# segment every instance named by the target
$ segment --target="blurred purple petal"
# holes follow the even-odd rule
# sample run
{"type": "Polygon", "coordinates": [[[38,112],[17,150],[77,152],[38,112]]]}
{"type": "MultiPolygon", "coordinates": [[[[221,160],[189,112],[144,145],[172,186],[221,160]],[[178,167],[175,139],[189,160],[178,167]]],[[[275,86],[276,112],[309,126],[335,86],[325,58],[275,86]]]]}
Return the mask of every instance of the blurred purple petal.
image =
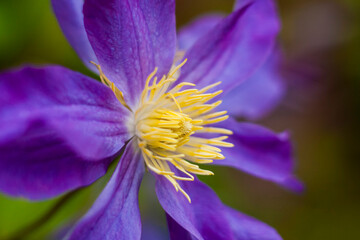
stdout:
{"type": "Polygon", "coordinates": [[[251,120],[259,119],[276,107],[284,95],[285,91],[285,84],[280,72],[280,60],[278,54],[273,53],[273,54],[261,68],[255,72],[255,74],[224,96],[222,107],[224,108],[232,115],[244,117],[251,120]]]}
{"type": "Polygon", "coordinates": [[[84,2],[83,0],[52,0],[52,6],[55,14],[57,18],[59,24],[64,34],[78,55],[82,60],[86,66],[95,72],[97,72],[96,67],[89,62],[92,61],[97,62],[97,59],[88,39],[87,34],[85,30],[82,11],[84,2]]]}
{"type": "MultiPolygon", "coordinates": [[[[284,94],[285,88],[283,81],[280,75],[279,53],[275,52],[260,69],[257,70],[254,75],[224,96],[224,103],[222,104],[230,114],[241,116],[254,120],[262,117],[274,108],[279,102],[284,94]]],[[[215,27],[224,17],[222,14],[212,14],[200,17],[181,29],[178,34],[178,46],[180,50],[187,50],[193,46],[196,42],[199,39],[215,27]]]]}
{"type": "Polygon", "coordinates": [[[166,213],[166,217],[169,231],[170,237],[171,240],[196,240],[196,238],[194,237],[180,225],[171,217],[167,214],[166,213]]]}
{"type": "Polygon", "coordinates": [[[14,196],[23,196],[32,199],[41,199],[48,198],[72,189],[89,184],[105,173],[108,165],[121,148],[125,140],[129,138],[123,125],[125,117],[124,111],[113,94],[108,88],[97,82],[78,73],[59,67],[48,67],[43,69],[27,68],[17,71],[4,73],[0,75],[0,135],[0,190],[14,196]]]}
{"type": "Polygon", "coordinates": [[[140,239],[141,235],[141,223],[138,202],[138,193],[140,185],[144,172],[144,166],[141,158],[140,151],[134,151],[132,140],[126,147],[126,149],[115,170],[111,179],[92,207],[84,217],[77,224],[69,239],[80,240],[84,239],[88,240],[109,239],[140,239]]]}
{"type": "Polygon", "coordinates": [[[176,44],[175,17],[175,4],[173,0],[135,0],[131,1],[119,0],[87,0],[84,5],[85,27],[94,50],[98,58],[99,63],[103,69],[105,74],[125,94],[125,98],[130,101],[130,105],[134,105],[143,89],[148,75],[157,67],[159,68],[158,75],[167,74],[173,62],[176,44]]]}
{"type": "Polygon", "coordinates": [[[275,40],[279,30],[279,20],[275,8],[270,0],[255,1],[240,8],[224,19],[211,30],[197,41],[194,46],[190,48],[185,56],[189,61],[182,69],[180,80],[194,83],[202,87],[218,81],[223,81],[219,88],[227,92],[249,77],[262,65],[269,55],[273,48],[275,40]]]}
{"type": "MultiPolygon", "coordinates": [[[[168,240],[169,238],[168,230],[166,227],[160,226],[156,224],[156,220],[154,221],[153,217],[152,220],[148,221],[144,220],[143,218],[142,223],[142,231],[141,240],[168,240]]],[[[151,214],[147,214],[150,215],[150,219],[152,217],[151,214]]]]}
{"type": "Polygon", "coordinates": [[[162,177],[158,177],[156,187],[157,194],[160,202],[167,214],[170,236],[172,240],[188,240],[195,239],[214,240],[218,239],[237,240],[280,240],[281,238],[273,229],[265,224],[240,213],[224,205],[213,191],[203,183],[196,179],[194,182],[181,182],[182,187],[192,197],[192,203],[189,203],[185,197],[180,193],[175,191],[174,187],[166,180],[162,177]]]}
{"type": "Polygon", "coordinates": [[[290,176],[287,178],[283,179],[283,181],[278,183],[286,188],[296,192],[297,193],[302,194],[305,190],[306,188],[303,182],[299,180],[296,176],[290,176]]]}
{"type": "Polygon", "coordinates": [[[266,224],[259,221],[251,217],[241,213],[229,207],[225,206],[224,210],[227,214],[227,218],[234,234],[234,239],[239,240],[282,240],[281,236],[278,234],[276,230],[266,224]]]}
{"type": "Polygon", "coordinates": [[[214,161],[214,164],[234,167],[253,175],[264,179],[269,180],[296,191],[300,191],[299,187],[301,183],[295,184],[295,178],[293,177],[294,165],[293,152],[288,132],[277,134],[263,127],[254,124],[246,123],[240,123],[233,119],[228,119],[224,124],[227,129],[231,130],[235,133],[229,136],[228,142],[234,143],[235,147],[231,148],[223,148],[222,151],[226,159],[217,161],[214,161]],[[293,179],[290,185],[289,179],[293,179]]]}
{"type": "Polygon", "coordinates": [[[201,16],[179,30],[178,35],[178,47],[180,50],[184,50],[186,51],[192,47],[199,39],[211,30],[223,19],[224,19],[224,15],[220,14],[209,14],[207,15],[201,16]]]}
{"type": "Polygon", "coordinates": [[[18,135],[16,139],[0,144],[0,191],[5,193],[14,197],[24,197],[34,200],[44,200],[74,189],[91,184],[94,181],[105,174],[108,166],[112,159],[100,159],[96,162],[89,162],[78,156],[54,130],[44,124],[44,122],[33,122],[23,134],[18,135]]]}

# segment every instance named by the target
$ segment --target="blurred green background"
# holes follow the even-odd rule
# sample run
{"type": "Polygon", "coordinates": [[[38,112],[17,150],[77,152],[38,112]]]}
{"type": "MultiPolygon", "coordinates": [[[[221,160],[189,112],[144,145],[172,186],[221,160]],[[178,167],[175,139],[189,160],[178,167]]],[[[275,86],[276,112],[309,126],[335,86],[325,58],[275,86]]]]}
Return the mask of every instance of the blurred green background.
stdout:
{"type": "MultiPolygon", "coordinates": [[[[214,189],[225,203],[245,213],[253,216],[275,227],[286,240],[353,239],[360,239],[360,149],[359,145],[360,127],[360,0],[279,0],[278,4],[283,24],[283,28],[279,41],[283,47],[286,58],[285,76],[289,89],[287,96],[276,110],[259,122],[277,131],[290,129],[295,145],[295,153],[298,160],[297,174],[305,182],[307,190],[303,195],[295,195],[271,183],[260,180],[229,168],[213,168],[216,176],[201,178],[214,189]]],[[[63,36],[53,14],[48,0],[0,0],[0,71],[24,64],[58,64],[89,74],[63,36]]],[[[58,211],[38,229],[23,239],[59,239],[66,231],[89,207],[109,177],[109,174],[90,187],[82,190],[64,200],[62,197],[48,201],[35,203],[0,195],[0,239],[4,240],[16,235],[20,230],[44,216],[50,209],[60,202],[58,211]]],[[[168,239],[164,215],[155,197],[152,178],[147,175],[141,187],[140,202],[145,236],[160,234],[153,239],[168,239]]],[[[230,12],[233,4],[233,0],[177,0],[177,23],[180,27],[198,15],[210,12],[230,12]]]]}

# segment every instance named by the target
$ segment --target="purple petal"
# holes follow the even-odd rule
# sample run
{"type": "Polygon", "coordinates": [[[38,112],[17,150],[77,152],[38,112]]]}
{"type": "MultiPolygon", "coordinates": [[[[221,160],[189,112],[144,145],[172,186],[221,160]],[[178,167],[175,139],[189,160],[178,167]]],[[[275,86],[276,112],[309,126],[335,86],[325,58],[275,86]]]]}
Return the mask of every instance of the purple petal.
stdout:
{"type": "Polygon", "coordinates": [[[175,52],[176,41],[175,22],[175,5],[174,0],[105,0],[101,1],[95,0],[87,0],[84,5],[85,27],[94,50],[98,58],[99,63],[110,80],[115,83],[120,90],[124,92],[126,99],[129,99],[131,105],[135,104],[144,87],[146,79],[151,72],[157,67],[159,68],[158,75],[166,74],[170,70],[175,52]]]}
{"type": "Polygon", "coordinates": [[[27,131],[37,131],[32,127],[40,125],[52,129],[83,157],[94,160],[105,157],[113,156],[130,137],[124,124],[130,112],[120,104],[110,89],[98,82],[81,74],[69,70],[65,68],[53,66],[40,69],[32,68],[25,68],[19,71],[5,73],[0,76],[0,88],[2,93],[0,97],[0,118],[2,129],[0,135],[0,143],[16,139],[27,131]]]}
{"type": "Polygon", "coordinates": [[[277,232],[277,231],[266,224],[259,221],[253,218],[239,212],[229,207],[225,207],[227,214],[227,218],[230,224],[232,230],[234,234],[234,239],[241,240],[282,240],[281,236],[277,232]]]}
{"type": "Polygon", "coordinates": [[[144,165],[139,151],[134,150],[132,141],[126,147],[126,149],[111,179],[90,210],[79,222],[72,233],[70,239],[79,240],[85,239],[87,240],[96,239],[140,239],[141,235],[141,225],[139,208],[138,203],[138,193],[144,170],[144,165]]]}
{"type": "Polygon", "coordinates": [[[240,123],[233,119],[230,119],[224,122],[224,127],[234,132],[227,141],[232,143],[236,146],[232,148],[223,148],[222,150],[226,159],[219,161],[214,161],[214,164],[234,167],[253,175],[264,179],[269,180],[296,191],[301,190],[301,183],[297,181],[293,175],[294,165],[292,146],[287,132],[277,134],[263,127],[254,124],[246,123],[240,123]]]}
{"type": "Polygon", "coordinates": [[[202,87],[218,81],[222,81],[222,85],[218,86],[226,92],[232,89],[246,79],[262,65],[269,55],[273,48],[276,37],[279,30],[279,20],[272,1],[268,0],[262,1],[255,1],[245,5],[234,12],[223,20],[204,36],[197,41],[194,46],[190,48],[185,56],[189,60],[182,69],[180,81],[192,82],[202,87]]]}
{"type": "MultiPolygon", "coordinates": [[[[226,106],[226,110],[231,114],[245,117],[249,119],[259,119],[272,110],[279,102],[282,98],[285,91],[285,88],[283,80],[280,75],[280,55],[277,50],[272,55],[262,67],[255,72],[251,77],[224,96],[224,102],[221,106],[226,106]]],[[[224,17],[222,14],[212,14],[200,17],[181,29],[178,34],[178,45],[181,50],[188,50],[203,36],[213,29],[224,17]]]]}
{"type": "Polygon", "coordinates": [[[129,139],[124,122],[127,113],[122,107],[109,89],[96,81],[82,75],[60,67],[48,67],[43,69],[27,68],[18,71],[3,73],[0,77],[0,135],[0,190],[14,196],[22,196],[34,199],[48,198],[77,187],[87,185],[104,174],[109,163],[121,148],[125,140],[129,139]],[[83,162],[90,160],[94,162],[83,162]]]}
{"type": "Polygon", "coordinates": [[[89,62],[92,61],[97,62],[97,59],[88,39],[87,34],[85,30],[82,11],[84,2],[83,0],[51,0],[52,4],[53,10],[57,18],[59,24],[64,34],[74,49],[87,67],[97,73],[96,67],[89,62]]]}
{"type": "Polygon", "coordinates": [[[189,203],[188,201],[180,192],[176,192],[173,186],[167,179],[162,176],[157,176],[156,187],[156,192],[160,203],[167,214],[197,239],[219,239],[221,235],[223,239],[231,239],[232,234],[230,228],[222,211],[223,209],[221,201],[217,198],[216,194],[212,191],[204,184],[200,182],[182,182],[181,185],[191,198],[193,202],[189,203]]]}
{"type": "Polygon", "coordinates": [[[211,30],[223,19],[224,19],[224,15],[218,14],[208,14],[210,15],[205,15],[198,18],[193,21],[189,24],[179,30],[178,35],[178,46],[180,50],[184,50],[186,51],[192,47],[199,39],[211,30]]]}
{"type": "Polygon", "coordinates": [[[187,231],[180,225],[171,217],[167,214],[166,213],[166,217],[169,231],[170,237],[171,240],[194,240],[195,238],[187,231]]]}
{"type": "Polygon", "coordinates": [[[253,120],[259,119],[276,107],[284,95],[285,91],[285,84],[280,72],[280,58],[278,54],[273,53],[273,54],[261,68],[255,72],[255,74],[224,96],[222,107],[224,108],[232,115],[244,117],[253,120]]]}
{"type": "Polygon", "coordinates": [[[0,191],[14,197],[24,197],[33,200],[44,200],[83,186],[87,186],[106,173],[108,166],[112,159],[101,159],[97,162],[89,162],[78,156],[53,130],[46,126],[41,122],[35,123],[23,134],[18,136],[19,139],[0,144],[0,191]]]}
{"type": "Polygon", "coordinates": [[[282,238],[273,229],[265,224],[250,218],[231,209],[224,205],[213,191],[207,186],[198,180],[191,182],[181,182],[182,186],[192,199],[190,204],[181,193],[175,191],[174,187],[165,179],[160,176],[157,179],[156,190],[159,200],[166,213],[170,232],[170,236],[172,240],[188,239],[209,240],[225,239],[230,240],[278,240],[282,238]]]}
{"type": "Polygon", "coordinates": [[[142,226],[143,224],[142,231],[141,240],[168,240],[169,238],[168,232],[166,230],[162,225],[162,224],[157,223],[153,218],[155,216],[151,216],[151,214],[148,214],[150,218],[150,219],[144,221],[144,218],[142,221],[142,226]]]}

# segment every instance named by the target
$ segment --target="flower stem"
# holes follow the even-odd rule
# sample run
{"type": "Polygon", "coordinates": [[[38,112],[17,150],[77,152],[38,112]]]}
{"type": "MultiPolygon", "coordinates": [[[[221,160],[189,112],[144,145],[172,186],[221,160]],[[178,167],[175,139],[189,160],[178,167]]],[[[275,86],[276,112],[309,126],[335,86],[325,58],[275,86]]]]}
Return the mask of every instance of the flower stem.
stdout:
{"type": "Polygon", "coordinates": [[[19,230],[12,236],[7,239],[8,240],[19,240],[23,239],[41,227],[58,212],[58,210],[62,208],[78,191],[79,190],[76,190],[69,193],[64,196],[51,208],[42,216],[38,219],[26,226],[19,230]]]}

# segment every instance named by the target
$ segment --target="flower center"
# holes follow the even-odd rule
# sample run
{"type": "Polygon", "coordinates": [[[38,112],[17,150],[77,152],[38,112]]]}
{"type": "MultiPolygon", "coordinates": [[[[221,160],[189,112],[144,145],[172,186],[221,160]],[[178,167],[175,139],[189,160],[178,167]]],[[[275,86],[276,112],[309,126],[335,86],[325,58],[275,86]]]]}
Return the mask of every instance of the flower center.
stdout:
{"type": "MultiPolygon", "coordinates": [[[[213,103],[208,103],[223,92],[221,90],[211,93],[207,92],[221,83],[220,82],[213,84],[199,90],[195,88],[195,84],[183,82],[173,86],[179,69],[185,64],[186,60],[171,71],[167,76],[163,76],[159,81],[155,76],[157,69],[152,72],[147,79],[144,89],[141,96],[138,108],[134,113],[134,118],[129,130],[135,134],[137,145],[141,150],[145,163],[149,170],[164,177],[171,182],[177,191],[181,191],[190,202],[190,198],[186,192],[182,189],[178,181],[194,181],[194,175],[214,175],[211,171],[201,169],[198,164],[202,164],[211,163],[215,160],[220,160],[224,158],[219,147],[232,147],[233,144],[225,142],[226,136],[220,136],[213,138],[208,138],[206,133],[229,135],[233,133],[226,129],[208,126],[209,125],[223,121],[228,118],[226,111],[221,111],[215,112],[214,110],[222,101],[217,101],[213,103]]],[[[100,67],[97,65],[100,72],[100,77],[103,82],[111,88],[121,103],[131,111],[132,111],[125,101],[121,92],[105,76],[101,71],[100,67]]]]}
{"type": "Polygon", "coordinates": [[[193,120],[185,114],[163,108],[156,108],[151,110],[141,119],[136,118],[136,135],[147,144],[149,148],[164,148],[172,151],[176,151],[176,148],[183,145],[189,141],[189,136],[194,133],[193,128],[193,120]]]}

